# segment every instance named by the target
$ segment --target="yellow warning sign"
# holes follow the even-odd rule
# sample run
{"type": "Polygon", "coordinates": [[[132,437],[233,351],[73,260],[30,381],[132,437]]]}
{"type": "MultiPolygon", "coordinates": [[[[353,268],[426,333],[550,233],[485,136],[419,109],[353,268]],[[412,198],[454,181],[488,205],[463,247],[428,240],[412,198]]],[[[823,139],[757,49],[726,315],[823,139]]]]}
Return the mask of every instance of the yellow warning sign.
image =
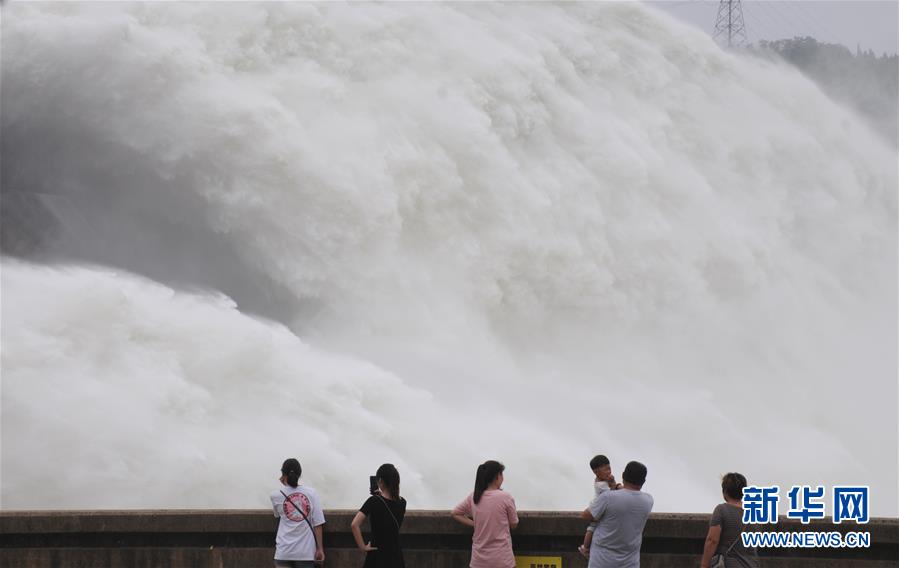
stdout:
{"type": "Polygon", "coordinates": [[[562,557],[549,557],[527,556],[515,556],[516,568],[562,568],[562,557]]]}

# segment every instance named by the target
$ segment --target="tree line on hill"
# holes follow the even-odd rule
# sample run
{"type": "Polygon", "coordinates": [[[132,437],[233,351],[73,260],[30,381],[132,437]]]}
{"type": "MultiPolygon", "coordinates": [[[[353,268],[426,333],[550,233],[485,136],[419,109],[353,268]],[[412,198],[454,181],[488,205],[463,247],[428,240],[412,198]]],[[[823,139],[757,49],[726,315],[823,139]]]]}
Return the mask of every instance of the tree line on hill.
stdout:
{"type": "Polygon", "coordinates": [[[828,96],[855,109],[878,132],[895,146],[899,146],[899,78],[899,56],[884,54],[878,56],[871,50],[863,51],[857,48],[854,53],[847,47],[837,44],[822,43],[811,37],[797,37],[772,41],[763,40],[748,47],[750,53],[766,58],[783,60],[794,66],[819,85],[828,96]]]}

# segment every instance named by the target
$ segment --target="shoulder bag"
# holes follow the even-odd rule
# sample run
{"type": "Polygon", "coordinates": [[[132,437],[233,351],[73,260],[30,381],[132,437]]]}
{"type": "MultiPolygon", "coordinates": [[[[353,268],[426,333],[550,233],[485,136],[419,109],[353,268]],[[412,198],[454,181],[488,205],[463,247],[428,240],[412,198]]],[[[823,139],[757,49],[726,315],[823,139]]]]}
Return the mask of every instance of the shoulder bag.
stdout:
{"type": "Polygon", "coordinates": [[[397,528],[398,533],[400,529],[400,525],[385,499],[379,494],[377,495],[384,505],[391,517],[394,521],[397,528]]]}

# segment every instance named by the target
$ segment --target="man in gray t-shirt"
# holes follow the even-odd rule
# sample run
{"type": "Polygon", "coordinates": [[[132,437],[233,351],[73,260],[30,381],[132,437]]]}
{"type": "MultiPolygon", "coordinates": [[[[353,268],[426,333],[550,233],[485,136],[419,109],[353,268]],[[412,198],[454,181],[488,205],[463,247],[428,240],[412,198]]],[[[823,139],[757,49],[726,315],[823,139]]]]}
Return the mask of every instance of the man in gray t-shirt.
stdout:
{"type": "Polygon", "coordinates": [[[623,485],[621,490],[604,492],[582,515],[583,520],[599,522],[593,537],[589,558],[589,568],[640,568],[640,551],[643,529],[653,505],[652,495],[641,491],[648,469],[639,462],[633,461],[628,463],[622,475],[623,485]]]}

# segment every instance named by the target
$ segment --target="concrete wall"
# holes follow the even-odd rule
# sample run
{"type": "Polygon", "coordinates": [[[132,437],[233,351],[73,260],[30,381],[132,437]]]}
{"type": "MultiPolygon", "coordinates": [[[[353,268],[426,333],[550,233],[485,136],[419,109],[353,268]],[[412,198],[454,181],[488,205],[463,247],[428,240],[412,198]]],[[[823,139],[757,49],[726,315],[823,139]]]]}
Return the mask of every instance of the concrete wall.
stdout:
{"type": "MultiPolygon", "coordinates": [[[[59,567],[71,568],[102,567],[152,568],[165,566],[211,568],[271,566],[277,520],[267,511],[69,511],[61,512],[0,512],[0,568],[59,567]]],[[[899,519],[874,519],[867,525],[815,523],[805,526],[783,519],[775,530],[870,531],[872,546],[868,549],[767,551],[762,563],[763,568],[807,568],[898,567],[899,559],[899,519]]],[[[452,521],[446,511],[409,511],[401,532],[407,567],[459,568],[469,565],[470,530],[452,521]]],[[[653,514],[645,527],[641,559],[643,568],[698,568],[709,515],[653,514]]],[[[524,512],[512,539],[516,554],[562,556],[564,567],[583,568],[587,564],[574,550],[583,536],[584,524],[575,513],[524,512]]],[[[348,527],[354,511],[326,511],[325,543],[327,568],[361,567],[363,556],[356,549],[348,527]]]]}

